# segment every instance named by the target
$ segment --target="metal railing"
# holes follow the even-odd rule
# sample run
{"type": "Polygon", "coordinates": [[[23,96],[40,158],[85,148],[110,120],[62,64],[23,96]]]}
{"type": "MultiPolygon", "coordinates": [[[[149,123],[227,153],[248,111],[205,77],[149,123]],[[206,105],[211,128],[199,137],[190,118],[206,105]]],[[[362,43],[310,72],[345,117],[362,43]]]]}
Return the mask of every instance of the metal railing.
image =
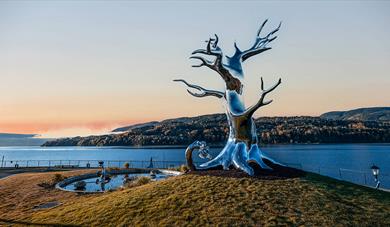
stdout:
{"type": "MultiPolygon", "coordinates": [[[[0,168],[20,168],[33,167],[56,168],[94,168],[99,167],[99,161],[104,161],[106,167],[113,168],[123,168],[127,162],[130,168],[162,168],[160,169],[176,168],[187,163],[184,161],[164,161],[154,160],[150,161],[136,160],[1,160],[0,168]]],[[[319,166],[305,165],[298,163],[282,163],[287,166],[309,172],[315,173],[337,179],[371,187],[376,185],[373,175],[370,171],[364,171],[339,168],[332,168],[319,166]]],[[[382,173],[378,176],[381,183],[381,188],[390,189],[390,175],[386,173],[382,173]]],[[[199,162],[194,164],[200,164],[199,162]]]]}
{"type": "Polygon", "coordinates": [[[130,168],[175,168],[185,164],[185,161],[157,161],[127,160],[4,160],[1,163],[0,168],[25,168],[30,167],[59,168],[92,168],[99,167],[99,161],[104,161],[106,167],[115,168],[120,168],[124,167],[127,162],[130,168]]]}
{"type": "MultiPolygon", "coordinates": [[[[372,187],[376,186],[376,182],[373,174],[369,170],[365,171],[348,169],[342,168],[333,168],[320,166],[308,165],[303,165],[299,163],[282,163],[287,166],[309,172],[315,173],[337,179],[361,185],[372,187]]],[[[390,189],[390,174],[384,173],[379,174],[379,180],[381,183],[380,188],[390,189]]]]}

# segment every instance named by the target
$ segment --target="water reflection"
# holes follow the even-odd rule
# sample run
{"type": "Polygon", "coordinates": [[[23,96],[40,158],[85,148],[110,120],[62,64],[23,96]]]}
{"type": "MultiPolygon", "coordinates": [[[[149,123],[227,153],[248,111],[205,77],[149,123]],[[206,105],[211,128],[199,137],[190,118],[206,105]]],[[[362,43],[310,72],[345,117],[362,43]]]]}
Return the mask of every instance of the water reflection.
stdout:
{"type": "Polygon", "coordinates": [[[152,178],[150,173],[141,173],[137,174],[127,174],[113,175],[108,179],[102,180],[101,176],[96,177],[74,182],[62,188],[70,191],[79,190],[89,192],[100,192],[117,189],[122,186],[126,183],[134,180],[142,176],[151,178],[152,181],[156,181],[165,179],[173,175],[162,173],[156,173],[152,178]],[[81,183],[78,182],[85,182],[85,187],[83,188],[76,189],[76,186],[81,183]]]}

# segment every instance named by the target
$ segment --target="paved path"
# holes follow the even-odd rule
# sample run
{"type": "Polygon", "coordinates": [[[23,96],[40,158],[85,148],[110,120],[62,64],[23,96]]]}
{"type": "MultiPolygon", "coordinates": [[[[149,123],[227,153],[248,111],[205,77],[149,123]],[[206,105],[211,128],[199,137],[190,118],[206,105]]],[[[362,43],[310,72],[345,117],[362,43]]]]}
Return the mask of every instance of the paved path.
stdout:
{"type": "Polygon", "coordinates": [[[3,178],[16,174],[22,173],[41,172],[45,172],[62,171],[66,171],[80,169],[85,169],[83,168],[56,168],[38,167],[32,167],[28,168],[17,168],[19,169],[11,168],[0,168],[0,180],[3,178]]]}

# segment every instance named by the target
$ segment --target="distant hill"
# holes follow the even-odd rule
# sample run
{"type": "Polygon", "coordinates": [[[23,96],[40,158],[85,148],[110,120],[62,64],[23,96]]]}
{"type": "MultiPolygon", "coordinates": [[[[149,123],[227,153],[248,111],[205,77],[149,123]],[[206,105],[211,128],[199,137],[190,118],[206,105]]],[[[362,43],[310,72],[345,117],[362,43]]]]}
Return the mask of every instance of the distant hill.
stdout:
{"type": "Polygon", "coordinates": [[[390,107],[373,107],[371,108],[362,108],[346,111],[334,111],[325,113],[319,116],[322,117],[320,118],[335,120],[345,120],[366,121],[390,121],[390,107]]]}
{"type": "Polygon", "coordinates": [[[20,138],[18,139],[23,138],[32,138],[39,135],[35,134],[24,134],[8,133],[0,133],[0,137],[1,139],[14,138],[12,139],[20,138]]]}
{"type": "Polygon", "coordinates": [[[205,123],[210,122],[226,121],[226,117],[225,114],[207,114],[209,115],[204,115],[193,117],[183,117],[171,119],[164,120],[160,122],[156,121],[132,125],[114,129],[112,132],[122,132],[129,131],[137,129],[142,130],[146,130],[151,129],[159,125],[178,124],[178,123],[195,124],[199,123],[201,121],[205,123]]]}
{"type": "Polygon", "coordinates": [[[157,121],[153,121],[151,122],[136,124],[128,126],[117,128],[111,131],[114,132],[121,132],[128,131],[133,129],[149,127],[153,127],[160,122],[157,121]]]}
{"type": "Polygon", "coordinates": [[[0,146],[38,146],[47,141],[49,139],[36,138],[37,134],[24,134],[6,133],[0,133],[0,146]]]}
{"type": "MultiPolygon", "coordinates": [[[[97,136],[78,137],[58,139],[44,143],[43,146],[178,146],[176,145],[186,146],[196,140],[204,140],[210,145],[222,145],[226,142],[229,130],[227,123],[225,114],[213,114],[194,117],[186,117],[166,120],[159,122],[150,122],[116,129],[113,131],[120,132],[126,130],[121,133],[97,136]]],[[[262,117],[255,120],[258,135],[262,144],[279,144],[302,143],[390,143],[390,122],[386,121],[371,121],[327,119],[319,117],[299,116],[301,117],[262,117]]]]}

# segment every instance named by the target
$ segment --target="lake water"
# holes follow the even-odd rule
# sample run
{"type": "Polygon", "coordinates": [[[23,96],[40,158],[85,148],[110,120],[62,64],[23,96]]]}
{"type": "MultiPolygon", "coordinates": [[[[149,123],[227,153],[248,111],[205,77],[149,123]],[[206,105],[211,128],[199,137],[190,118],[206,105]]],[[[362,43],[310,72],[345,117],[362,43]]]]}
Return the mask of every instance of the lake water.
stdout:
{"type": "MultiPolygon", "coordinates": [[[[100,177],[88,178],[89,179],[80,180],[85,182],[86,184],[84,188],[80,191],[91,192],[104,192],[104,191],[116,189],[123,186],[125,183],[127,178],[128,179],[135,178],[134,180],[139,177],[150,177],[150,173],[135,173],[131,174],[125,174],[113,175],[111,176],[109,181],[107,182],[102,181],[100,177]]],[[[175,176],[173,175],[169,175],[161,173],[154,175],[156,176],[150,180],[154,181],[163,180],[169,177],[170,176],[175,176]]],[[[80,190],[76,188],[76,186],[79,181],[78,181],[71,183],[63,187],[63,189],[70,191],[80,190]]]]}
{"type": "MultiPolygon", "coordinates": [[[[327,144],[325,145],[275,145],[262,147],[263,152],[275,160],[288,165],[340,179],[346,180],[361,184],[374,185],[375,183],[371,174],[370,166],[374,164],[380,167],[380,173],[381,187],[390,188],[390,144],[327,144]]],[[[147,149],[123,147],[0,147],[0,162],[3,155],[4,158],[3,166],[14,166],[17,160],[20,166],[47,165],[48,161],[41,160],[74,160],[72,161],[51,161],[51,165],[67,164],[83,166],[89,163],[92,166],[97,166],[97,160],[105,160],[107,164],[113,166],[117,165],[122,166],[126,162],[130,162],[131,166],[136,167],[147,167],[150,163],[152,157],[154,167],[167,167],[184,163],[185,159],[184,154],[184,148],[151,148],[147,149]],[[29,163],[20,160],[30,160],[29,163]],[[31,160],[40,160],[39,163],[31,160]]],[[[211,154],[215,156],[222,148],[211,148],[211,154]]],[[[195,162],[205,162],[196,156],[195,162]]]]}

